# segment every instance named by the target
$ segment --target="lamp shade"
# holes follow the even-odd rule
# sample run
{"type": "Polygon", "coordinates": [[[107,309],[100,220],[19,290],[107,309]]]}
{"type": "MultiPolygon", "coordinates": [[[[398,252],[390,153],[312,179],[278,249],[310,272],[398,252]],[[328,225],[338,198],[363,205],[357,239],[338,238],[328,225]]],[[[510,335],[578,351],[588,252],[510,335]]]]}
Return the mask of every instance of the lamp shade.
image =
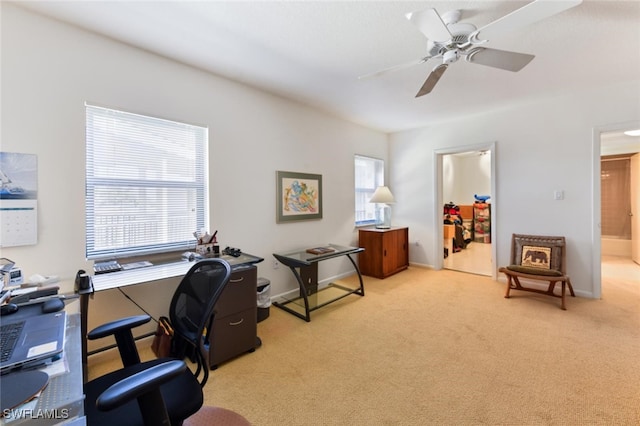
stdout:
{"type": "Polygon", "coordinates": [[[380,186],[376,188],[376,189],[372,197],[369,202],[373,203],[377,203],[392,204],[396,202],[391,192],[388,187],[384,186],[380,186]]]}

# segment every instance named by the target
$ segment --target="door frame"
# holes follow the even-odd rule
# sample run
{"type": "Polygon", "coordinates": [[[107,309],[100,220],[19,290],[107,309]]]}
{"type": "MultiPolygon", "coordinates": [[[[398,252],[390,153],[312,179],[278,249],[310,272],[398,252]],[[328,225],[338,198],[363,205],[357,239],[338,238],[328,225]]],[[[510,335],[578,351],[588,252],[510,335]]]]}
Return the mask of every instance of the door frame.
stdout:
{"type": "Polygon", "coordinates": [[[496,265],[497,253],[497,219],[496,172],[496,141],[491,142],[437,149],[433,151],[434,177],[433,181],[434,183],[433,193],[435,194],[433,216],[433,228],[435,231],[435,237],[433,243],[435,258],[433,263],[434,269],[439,270],[443,269],[444,260],[443,255],[444,250],[442,213],[443,205],[443,157],[447,155],[473,151],[491,151],[491,202],[492,206],[490,219],[491,225],[491,245],[492,279],[497,281],[497,269],[496,265]]]}
{"type": "Polygon", "coordinates": [[[592,281],[591,285],[592,297],[598,299],[602,297],[601,262],[601,133],[631,130],[640,128],[640,121],[630,121],[628,122],[616,123],[599,126],[595,126],[592,131],[592,263],[592,281]]]}
{"type": "Polygon", "coordinates": [[[640,182],[640,152],[635,152],[630,159],[630,172],[631,186],[630,184],[631,195],[630,199],[631,205],[630,213],[631,217],[631,258],[633,262],[640,264],[640,182]]]}

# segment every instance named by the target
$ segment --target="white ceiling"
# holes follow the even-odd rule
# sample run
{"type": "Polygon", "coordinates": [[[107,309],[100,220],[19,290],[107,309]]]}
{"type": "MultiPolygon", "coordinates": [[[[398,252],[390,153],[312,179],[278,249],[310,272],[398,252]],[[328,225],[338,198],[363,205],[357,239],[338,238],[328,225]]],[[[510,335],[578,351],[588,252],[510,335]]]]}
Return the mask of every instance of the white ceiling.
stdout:
{"type": "Polygon", "coordinates": [[[528,1],[292,1],[149,1],[19,2],[22,6],[141,48],[321,109],[375,129],[394,131],[424,126],[434,122],[505,107],[539,97],[555,96],[565,91],[637,79],[640,74],[640,1],[585,1],[578,6],[490,42],[488,47],[536,55],[528,66],[516,73],[459,61],[450,67],[431,94],[418,98],[413,98],[436,63],[432,61],[406,69],[366,79],[356,77],[426,57],[426,38],[404,17],[406,13],[433,7],[441,13],[455,9],[463,9],[462,21],[481,27],[525,5],[528,1]]]}
{"type": "Polygon", "coordinates": [[[601,155],[610,155],[634,153],[640,152],[640,137],[626,135],[621,131],[605,132],[601,134],[601,155]]]}

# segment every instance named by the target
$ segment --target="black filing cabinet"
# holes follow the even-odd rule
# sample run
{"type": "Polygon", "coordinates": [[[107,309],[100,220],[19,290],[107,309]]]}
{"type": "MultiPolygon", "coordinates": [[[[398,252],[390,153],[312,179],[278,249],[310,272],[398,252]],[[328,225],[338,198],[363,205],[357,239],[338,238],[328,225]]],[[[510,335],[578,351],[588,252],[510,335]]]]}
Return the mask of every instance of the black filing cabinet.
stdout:
{"type": "Polygon", "coordinates": [[[208,358],[211,369],[217,368],[219,364],[246,352],[253,352],[257,346],[259,341],[257,337],[257,299],[256,295],[257,277],[257,268],[253,266],[241,266],[234,269],[229,281],[216,305],[214,320],[209,338],[208,358]]]}

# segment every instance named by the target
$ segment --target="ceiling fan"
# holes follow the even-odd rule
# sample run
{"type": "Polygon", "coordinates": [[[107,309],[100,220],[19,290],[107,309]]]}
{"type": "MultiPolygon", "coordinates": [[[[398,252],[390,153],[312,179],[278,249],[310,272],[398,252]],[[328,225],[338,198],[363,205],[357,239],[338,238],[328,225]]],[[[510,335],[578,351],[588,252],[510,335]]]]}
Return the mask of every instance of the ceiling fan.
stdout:
{"type": "Polygon", "coordinates": [[[515,72],[519,71],[533,59],[534,55],[501,50],[484,47],[485,44],[507,32],[533,23],[549,17],[580,4],[583,0],[536,0],[478,29],[472,24],[459,22],[463,11],[453,10],[441,15],[433,8],[407,14],[407,19],[415,25],[428,39],[428,54],[419,60],[385,69],[362,77],[368,77],[424,63],[431,59],[437,59],[441,62],[434,68],[417,94],[416,98],[430,93],[445,72],[449,65],[463,58],[468,62],[515,72]]]}

